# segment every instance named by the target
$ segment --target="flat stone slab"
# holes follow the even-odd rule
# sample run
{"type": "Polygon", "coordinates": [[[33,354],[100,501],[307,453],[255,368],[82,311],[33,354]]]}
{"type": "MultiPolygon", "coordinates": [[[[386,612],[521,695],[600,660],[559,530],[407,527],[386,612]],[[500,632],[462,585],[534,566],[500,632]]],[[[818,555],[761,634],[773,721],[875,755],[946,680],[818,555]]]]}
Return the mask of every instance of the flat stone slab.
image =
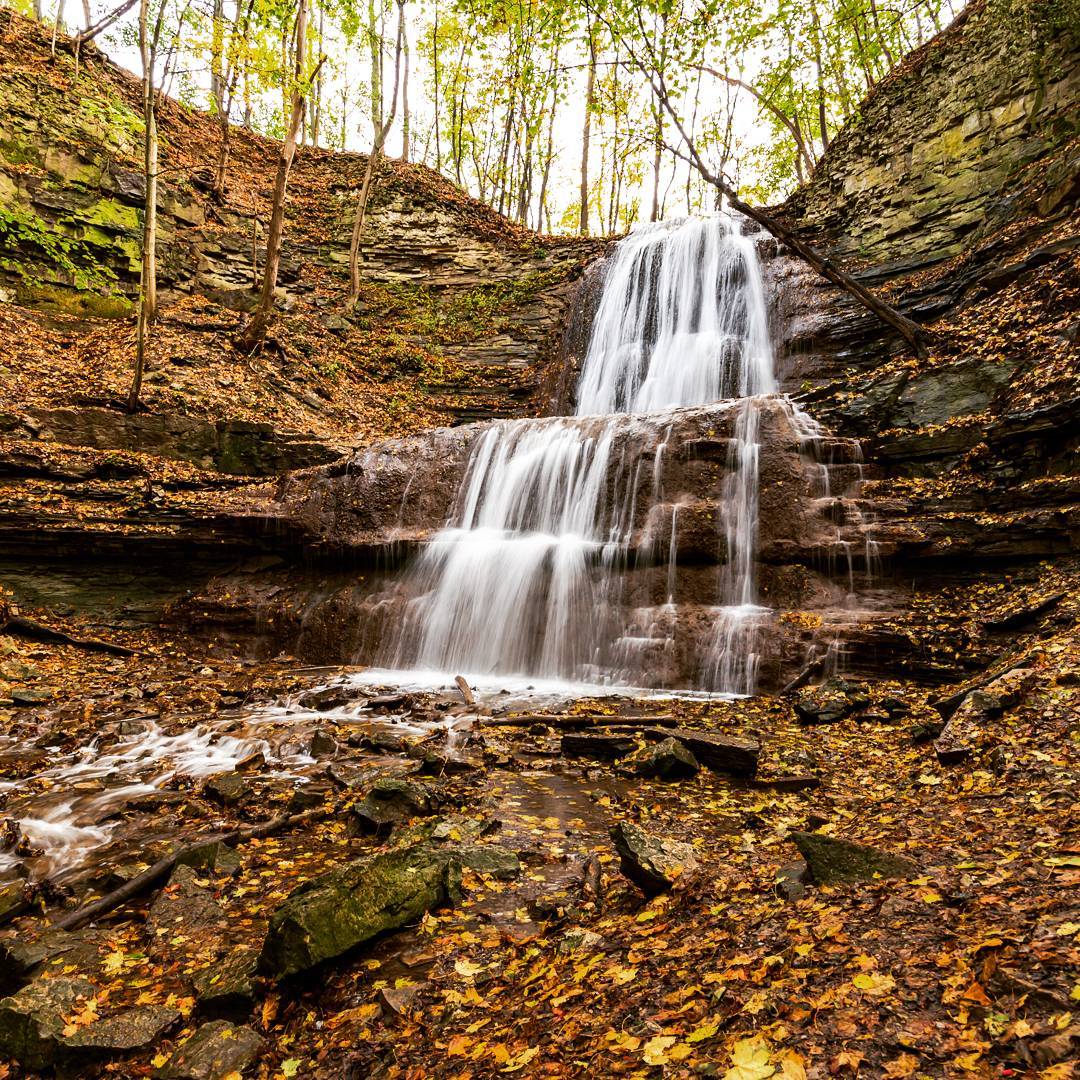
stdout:
{"type": "Polygon", "coordinates": [[[663,741],[672,737],[684,745],[698,762],[711,770],[737,776],[753,776],[757,771],[761,745],[757,740],[732,738],[688,729],[649,728],[645,732],[645,737],[652,741],[663,741]]]}
{"type": "Polygon", "coordinates": [[[615,761],[632,753],[636,746],[635,738],[628,735],[597,733],[566,733],[561,738],[560,746],[562,754],[569,757],[580,757],[604,761],[615,761]]]}

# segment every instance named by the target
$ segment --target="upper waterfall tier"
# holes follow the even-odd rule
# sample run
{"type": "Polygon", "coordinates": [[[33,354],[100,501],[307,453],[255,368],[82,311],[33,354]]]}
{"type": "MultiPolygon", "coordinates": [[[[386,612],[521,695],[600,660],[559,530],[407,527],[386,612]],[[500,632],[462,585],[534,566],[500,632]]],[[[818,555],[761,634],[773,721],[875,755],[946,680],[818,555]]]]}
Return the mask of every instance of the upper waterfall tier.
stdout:
{"type": "Polygon", "coordinates": [[[640,225],[616,247],[607,267],[578,386],[577,415],[656,412],[775,392],[766,295],[753,236],[744,235],[739,221],[725,214],[640,225]]]}

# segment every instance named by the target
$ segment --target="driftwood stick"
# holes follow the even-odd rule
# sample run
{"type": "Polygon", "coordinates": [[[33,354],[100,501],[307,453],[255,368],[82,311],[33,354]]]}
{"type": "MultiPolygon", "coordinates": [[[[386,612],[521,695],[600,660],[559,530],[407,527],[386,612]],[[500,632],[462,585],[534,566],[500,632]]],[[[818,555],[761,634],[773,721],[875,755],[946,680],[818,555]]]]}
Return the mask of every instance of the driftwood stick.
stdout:
{"type": "Polygon", "coordinates": [[[57,929],[74,930],[110,912],[166,877],[185,854],[195,848],[217,842],[233,847],[243,841],[268,836],[294,826],[329,816],[332,811],[319,808],[290,815],[283,815],[252,826],[242,827],[216,836],[204,837],[182,847],[159,860],[140,874],[106,895],[75,910],[53,924],[57,929]]]}
{"type": "Polygon", "coordinates": [[[475,705],[475,697],[472,690],[467,681],[462,675],[456,675],[454,681],[466,705],[471,707],[475,705]]]}
{"type": "Polygon", "coordinates": [[[780,696],[787,696],[806,685],[812,678],[824,670],[825,657],[817,657],[809,662],[780,692],[780,696]]]}
{"type": "Polygon", "coordinates": [[[678,727],[679,721],[669,714],[648,716],[609,716],[601,714],[573,715],[526,714],[515,716],[484,719],[479,726],[483,728],[492,727],[526,727],[536,724],[544,724],[557,729],[568,729],[572,730],[589,727],[628,727],[632,728],[663,727],[678,727]]]}

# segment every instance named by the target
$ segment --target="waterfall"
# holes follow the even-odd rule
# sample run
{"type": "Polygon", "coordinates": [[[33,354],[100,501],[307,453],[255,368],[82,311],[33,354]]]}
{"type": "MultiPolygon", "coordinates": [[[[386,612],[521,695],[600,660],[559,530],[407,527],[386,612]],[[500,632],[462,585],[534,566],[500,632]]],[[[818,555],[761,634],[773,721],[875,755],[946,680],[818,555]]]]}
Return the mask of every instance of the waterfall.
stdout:
{"type": "MultiPolygon", "coordinates": [[[[577,389],[575,416],[494,423],[476,440],[451,520],[426,548],[411,576],[412,593],[402,628],[386,660],[393,665],[478,674],[521,674],[596,682],[648,681],[649,674],[635,669],[618,643],[652,641],[621,622],[618,612],[623,573],[647,549],[638,522],[659,499],[673,410],[726,402],[737,410],[724,489],[721,527],[728,556],[720,576],[715,640],[700,674],[702,688],[744,694],[754,690],[754,640],[758,618],[755,574],[760,396],[775,391],[765,292],[754,241],[731,216],[718,215],[640,226],[618,244],[608,262],[577,389]]],[[[671,510],[666,607],[674,606],[677,507],[671,510]]]]}

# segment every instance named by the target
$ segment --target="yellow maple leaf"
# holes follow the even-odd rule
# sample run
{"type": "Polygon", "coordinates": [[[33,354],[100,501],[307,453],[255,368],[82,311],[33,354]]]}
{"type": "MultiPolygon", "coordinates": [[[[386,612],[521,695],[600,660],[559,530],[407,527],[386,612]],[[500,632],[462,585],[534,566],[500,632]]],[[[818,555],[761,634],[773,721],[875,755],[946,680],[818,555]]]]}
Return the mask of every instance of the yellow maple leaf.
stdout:
{"type": "Polygon", "coordinates": [[[895,980],[890,974],[862,973],[852,978],[852,984],[858,989],[872,996],[883,996],[895,988],[895,980]]]}
{"type": "Polygon", "coordinates": [[[658,1035],[648,1041],[645,1045],[643,1051],[643,1058],[646,1064],[653,1065],[665,1065],[668,1061],[667,1051],[677,1042],[677,1037],[658,1035]]]}
{"type": "Polygon", "coordinates": [[[770,1062],[770,1048],[762,1038],[752,1037],[737,1041],[732,1052],[732,1065],[724,1075],[723,1080],[765,1080],[775,1074],[775,1068],[770,1062]]]}

